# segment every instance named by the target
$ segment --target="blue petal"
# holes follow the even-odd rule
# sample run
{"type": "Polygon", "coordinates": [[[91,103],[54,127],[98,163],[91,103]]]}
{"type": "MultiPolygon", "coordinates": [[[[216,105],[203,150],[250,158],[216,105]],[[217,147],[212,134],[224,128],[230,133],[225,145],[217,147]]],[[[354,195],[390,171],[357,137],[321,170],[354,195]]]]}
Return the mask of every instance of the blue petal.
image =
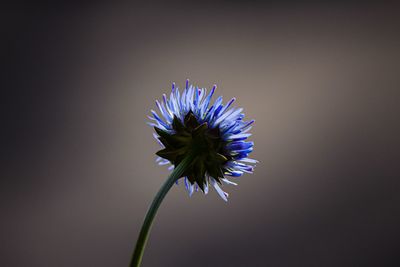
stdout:
{"type": "Polygon", "coordinates": [[[216,85],[214,85],[209,94],[204,101],[202,105],[202,110],[201,108],[203,115],[204,113],[207,109],[213,95],[215,91],[216,87],[216,85]]]}
{"type": "Polygon", "coordinates": [[[221,189],[218,184],[215,180],[214,178],[210,178],[212,184],[215,189],[219,195],[223,200],[227,201],[227,198],[228,194],[221,189]]]}
{"type": "Polygon", "coordinates": [[[250,148],[253,147],[254,143],[252,142],[234,141],[236,142],[229,143],[227,146],[228,149],[233,150],[245,150],[250,148]]]}
{"type": "Polygon", "coordinates": [[[220,179],[227,184],[233,185],[237,186],[237,183],[235,183],[225,178],[222,178],[224,179],[220,179]]]}
{"type": "Polygon", "coordinates": [[[237,177],[242,176],[243,174],[243,172],[241,171],[231,171],[227,173],[228,176],[237,177]]]}

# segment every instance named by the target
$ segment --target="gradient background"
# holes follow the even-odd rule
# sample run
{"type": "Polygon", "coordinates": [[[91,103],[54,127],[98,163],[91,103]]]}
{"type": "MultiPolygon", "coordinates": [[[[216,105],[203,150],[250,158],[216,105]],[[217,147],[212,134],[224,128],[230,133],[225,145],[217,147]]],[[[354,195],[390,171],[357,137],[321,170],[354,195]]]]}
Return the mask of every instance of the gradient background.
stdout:
{"type": "Polygon", "coordinates": [[[187,77],[197,86],[210,88],[215,82],[226,101],[237,96],[237,105],[244,107],[247,117],[256,119],[252,140],[256,143],[253,157],[260,161],[254,175],[246,175],[238,179],[239,187],[225,186],[231,197],[227,204],[213,191],[207,196],[198,193],[189,199],[183,187],[173,187],[158,213],[143,261],[143,266],[393,266],[400,264],[400,182],[400,125],[400,67],[399,6],[394,4],[350,4],[343,2],[320,4],[227,2],[216,4],[210,1],[203,4],[104,5],[73,7],[67,5],[47,7],[35,6],[3,9],[1,18],[6,47],[7,68],[4,73],[9,82],[2,97],[6,101],[2,106],[8,119],[2,127],[3,140],[1,177],[0,266],[127,266],[147,207],[167,175],[166,168],[154,164],[155,153],[159,148],[152,136],[152,129],[144,124],[155,99],[169,91],[172,80],[182,87],[187,77]]]}

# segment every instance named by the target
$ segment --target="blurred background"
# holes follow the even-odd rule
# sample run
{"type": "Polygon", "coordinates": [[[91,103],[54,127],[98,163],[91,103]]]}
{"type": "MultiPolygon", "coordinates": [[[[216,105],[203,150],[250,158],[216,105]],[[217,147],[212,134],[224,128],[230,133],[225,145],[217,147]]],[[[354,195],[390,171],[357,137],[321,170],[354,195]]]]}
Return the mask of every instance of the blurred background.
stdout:
{"type": "Polygon", "coordinates": [[[208,2],[200,4],[179,2],[142,4],[59,6],[4,6],[0,15],[6,67],[2,109],[6,117],[2,124],[2,158],[0,196],[0,266],[127,266],[147,207],[168,174],[166,168],[155,164],[155,152],[160,148],[152,136],[152,129],[145,124],[150,110],[155,107],[154,101],[169,91],[173,80],[182,88],[187,78],[197,86],[211,88],[214,83],[226,101],[235,96],[237,105],[245,108],[246,118],[256,120],[251,139],[256,143],[252,157],[260,161],[253,175],[246,175],[237,179],[239,186],[224,186],[230,197],[226,204],[213,190],[206,196],[198,193],[189,198],[182,186],[172,188],[158,213],[143,260],[143,266],[399,266],[400,212],[400,122],[400,65],[399,4],[359,4],[342,1],[321,4],[289,2],[208,2]]]}

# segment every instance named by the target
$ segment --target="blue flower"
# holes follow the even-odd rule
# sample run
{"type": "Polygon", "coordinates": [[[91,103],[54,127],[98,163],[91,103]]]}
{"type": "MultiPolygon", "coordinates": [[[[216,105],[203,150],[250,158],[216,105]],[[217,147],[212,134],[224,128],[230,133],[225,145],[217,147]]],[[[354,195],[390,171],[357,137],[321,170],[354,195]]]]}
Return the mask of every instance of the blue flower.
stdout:
{"type": "Polygon", "coordinates": [[[221,95],[211,105],[211,100],[216,88],[215,84],[208,95],[206,88],[193,87],[187,79],[185,88],[181,94],[178,88],[172,83],[172,91],[169,98],[164,94],[161,103],[157,99],[156,104],[160,115],[152,109],[149,124],[155,128],[154,136],[163,149],[155,153],[159,156],[156,160],[159,165],[169,165],[170,170],[177,166],[188,153],[197,155],[192,163],[183,174],[185,186],[190,196],[200,188],[204,193],[208,193],[209,185],[213,186],[222,199],[227,200],[228,194],[221,189],[222,183],[236,185],[226,177],[238,177],[246,173],[252,173],[257,161],[247,157],[253,150],[254,143],[245,140],[251,135],[249,132],[255,120],[244,121],[243,109],[231,107],[236,98],[231,99],[224,106],[221,95]]]}

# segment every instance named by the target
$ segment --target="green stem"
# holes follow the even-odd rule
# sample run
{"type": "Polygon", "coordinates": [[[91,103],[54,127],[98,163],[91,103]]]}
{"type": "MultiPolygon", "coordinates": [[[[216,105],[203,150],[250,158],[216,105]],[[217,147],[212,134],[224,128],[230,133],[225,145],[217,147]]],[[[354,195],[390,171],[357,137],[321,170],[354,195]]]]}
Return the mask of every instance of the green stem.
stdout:
{"type": "Polygon", "coordinates": [[[147,213],[145,218],[140,232],[138,238],[134,252],[131,260],[130,267],[139,267],[141,263],[143,256],[144,251],[148,238],[151,227],[157,211],[161,203],[168,192],[172,186],[181,176],[190,164],[193,162],[194,156],[193,154],[189,154],[183,159],[173,171],[157,193],[147,213]]]}

